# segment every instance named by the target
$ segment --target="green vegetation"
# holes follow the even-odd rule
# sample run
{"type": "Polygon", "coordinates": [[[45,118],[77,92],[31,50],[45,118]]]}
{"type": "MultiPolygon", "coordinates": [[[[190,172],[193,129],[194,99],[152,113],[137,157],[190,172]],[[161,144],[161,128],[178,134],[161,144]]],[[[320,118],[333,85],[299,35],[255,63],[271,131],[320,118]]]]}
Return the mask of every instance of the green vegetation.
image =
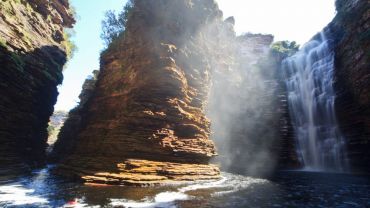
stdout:
{"type": "Polygon", "coordinates": [[[271,53],[275,56],[279,58],[281,60],[290,56],[294,55],[299,49],[299,45],[294,41],[290,42],[291,41],[278,41],[274,43],[273,44],[271,47],[271,53]]]}
{"type": "Polygon", "coordinates": [[[6,40],[5,40],[0,37],[0,46],[5,47],[6,47],[6,42],[7,44],[6,40]]]}
{"type": "Polygon", "coordinates": [[[50,135],[55,131],[55,127],[51,125],[49,125],[47,129],[49,135],[50,135]]]}
{"type": "Polygon", "coordinates": [[[70,15],[71,14],[73,17],[77,17],[77,13],[75,7],[74,6],[70,4],[69,7],[68,11],[70,15]]]}
{"type": "Polygon", "coordinates": [[[27,11],[31,13],[35,11],[34,10],[31,5],[30,5],[27,1],[25,5],[27,10],[27,11]]]}
{"type": "Polygon", "coordinates": [[[102,22],[102,32],[101,37],[104,42],[105,42],[106,46],[108,46],[122,35],[123,35],[126,28],[127,22],[134,6],[134,0],[129,0],[121,12],[117,15],[112,11],[111,10],[106,12],[105,17],[105,18],[102,22]]]}
{"type": "Polygon", "coordinates": [[[4,2],[0,1],[0,10],[3,14],[3,12],[8,14],[11,15],[15,15],[14,11],[13,10],[12,6],[10,2],[6,2],[6,1],[4,2]]]}
{"type": "Polygon", "coordinates": [[[71,41],[71,37],[75,34],[73,29],[64,28],[63,39],[65,40],[61,43],[65,46],[67,57],[67,59],[71,59],[76,51],[77,49],[76,45],[71,41]]]}
{"type": "Polygon", "coordinates": [[[68,117],[68,112],[64,111],[55,111],[51,117],[50,118],[49,124],[47,129],[48,133],[48,144],[50,145],[55,143],[56,141],[61,128],[64,124],[65,121],[68,117]]]}

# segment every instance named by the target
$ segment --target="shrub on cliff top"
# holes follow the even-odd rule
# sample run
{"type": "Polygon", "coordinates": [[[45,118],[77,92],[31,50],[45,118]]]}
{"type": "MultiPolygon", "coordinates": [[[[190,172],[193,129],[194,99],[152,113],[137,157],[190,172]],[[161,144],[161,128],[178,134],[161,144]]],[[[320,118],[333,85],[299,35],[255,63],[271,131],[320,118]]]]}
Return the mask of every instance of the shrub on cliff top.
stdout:
{"type": "Polygon", "coordinates": [[[76,51],[77,51],[77,47],[73,41],[71,40],[72,36],[76,35],[75,34],[75,31],[72,29],[65,28],[64,31],[63,35],[63,39],[64,39],[62,43],[65,47],[67,56],[67,59],[71,59],[76,51]]]}
{"type": "Polygon", "coordinates": [[[294,55],[299,49],[299,45],[294,41],[290,42],[291,41],[278,41],[274,43],[273,43],[271,47],[271,51],[273,55],[277,57],[281,60],[290,56],[294,55]]]}
{"type": "Polygon", "coordinates": [[[6,47],[6,40],[3,40],[0,36],[0,46],[5,47],[6,47]]]}
{"type": "Polygon", "coordinates": [[[105,15],[105,19],[102,22],[102,32],[101,37],[104,42],[105,42],[106,46],[108,46],[121,35],[125,31],[127,22],[130,15],[133,7],[134,5],[134,0],[129,0],[120,13],[116,14],[112,11],[111,10],[107,11],[105,15]]]}

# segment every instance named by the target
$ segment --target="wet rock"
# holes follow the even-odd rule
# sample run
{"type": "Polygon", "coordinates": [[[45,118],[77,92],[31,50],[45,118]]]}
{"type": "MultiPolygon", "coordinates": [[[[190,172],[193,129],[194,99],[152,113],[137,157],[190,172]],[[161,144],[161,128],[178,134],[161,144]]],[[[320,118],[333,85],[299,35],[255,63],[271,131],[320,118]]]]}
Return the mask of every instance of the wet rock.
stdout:
{"type": "MultiPolygon", "coordinates": [[[[110,172],[89,172],[85,170],[75,170],[76,172],[80,172],[82,179],[87,183],[119,184],[132,185],[153,185],[167,183],[172,183],[184,181],[207,180],[212,180],[219,179],[219,168],[213,165],[193,164],[163,162],[144,160],[137,160],[129,159],[122,163],[117,163],[117,169],[118,171],[114,173],[110,172]]],[[[73,169],[76,167],[69,167],[63,166],[63,168],[73,169]]]]}
{"type": "Polygon", "coordinates": [[[335,86],[338,93],[336,104],[338,118],[341,129],[345,135],[347,146],[347,153],[352,171],[370,172],[370,115],[370,24],[370,4],[367,0],[349,1],[337,0],[338,13],[330,27],[337,30],[336,35],[342,37],[336,45],[335,54],[335,71],[336,79],[335,86]]]}

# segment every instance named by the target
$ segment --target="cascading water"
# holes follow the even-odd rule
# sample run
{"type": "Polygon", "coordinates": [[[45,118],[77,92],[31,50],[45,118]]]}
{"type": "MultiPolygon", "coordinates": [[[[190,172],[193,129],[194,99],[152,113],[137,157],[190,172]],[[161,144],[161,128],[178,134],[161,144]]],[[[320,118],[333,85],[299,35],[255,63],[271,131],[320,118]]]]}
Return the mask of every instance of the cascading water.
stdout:
{"type": "Polygon", "coordinates": [[[344,171],[346,167],[345,150],[345,144],[343,136],[338,128],[335,111],[335,93],[333,87],[334,55],[334,51],[330,49],[330,40],[326,38],[324,32],[321,32],[320,37],[310,41],[295,55],[287,59],[283,63],[283,69],[285,73],[288,96],[289,109],[297,140],[297,152],[305,169],[319,171],[344,171]]]}

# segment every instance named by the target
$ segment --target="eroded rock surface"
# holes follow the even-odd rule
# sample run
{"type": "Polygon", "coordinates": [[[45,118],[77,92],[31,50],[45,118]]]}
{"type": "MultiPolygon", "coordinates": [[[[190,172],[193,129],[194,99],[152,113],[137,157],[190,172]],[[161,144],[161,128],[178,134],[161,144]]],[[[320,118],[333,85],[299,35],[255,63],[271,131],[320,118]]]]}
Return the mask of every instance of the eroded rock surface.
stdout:
{"type": "Polygon", "coordinates": [[[347,154],[352,171],[370,172],[370,78],[370,2],[366,0],[349,1],[337,0],[337,7],[338,13],[331,26],[333,28],[339,28],[337,34],[343,38],[336,44],[335,55],[335,69],[336,81],[335,86],[338,92],[338,97],[336,103],[338,118],[341,129],[345,135],[347,146],[347,154]]]}
{"type": "Polygon", "coordinates": [[[224,53],[219,40],[226,28],[232,34],[232,24],[223,21],[221,12],[213,0],[166,0],[162,1],[137,1],[129,20],[124,36],[115,42],[101,55],[101,71],[92,96],[79,112],[81,126],[77,129],[65,129],[67,133],[60,136],[59,141],[73,141],[75,145],[58,153],[70,152],[59,167],[59,173],[76,175],[88,182],[122,184],[128,183],[149,184],[181,180],[212,179],[219,178],[219,170],[216,166],[208,165],[209,161],[216,153],[214,144],[210,139],[210,120],[204,115],[209,89],[211,71],[218,60],[224,53]]]}
{"type": "Polygon", "coordinates": [[[68,0],[38,1],[24,1],[2,0],[0,4],[0,115],[1,122],[0,129],[0,167],[1,171],[23,169],[31,165],[39,165],[44,163],[46,146],[48,121],[53,109],[58,94],[56,86],[62,82],[62,69],[66,59],[67,44],[63,34],[63,27],[72,27],[74,20],[69,10],[68,0]]]}

